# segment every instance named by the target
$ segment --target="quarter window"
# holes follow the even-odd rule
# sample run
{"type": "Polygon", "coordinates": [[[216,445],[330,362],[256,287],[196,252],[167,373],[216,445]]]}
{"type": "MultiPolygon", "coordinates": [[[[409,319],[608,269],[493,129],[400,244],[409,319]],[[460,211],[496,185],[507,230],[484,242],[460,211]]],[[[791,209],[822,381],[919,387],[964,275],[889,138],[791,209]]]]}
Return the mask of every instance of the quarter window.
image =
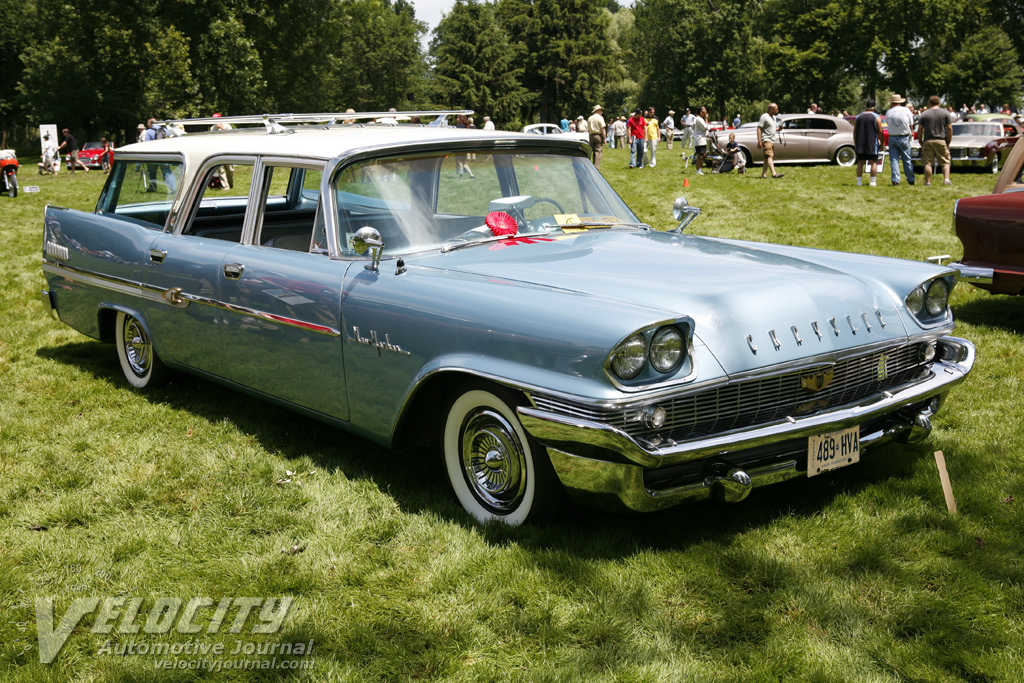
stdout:
{"type": "Polygon", "coordinates": [[[152,229],[163,229],[167,221],[173,199],[180,184],[183,167],[181,160],[153,161],[134,161],[122,159],[115,162],[108,181],[97,203],[96,212],[102,214],[131,221],[152,229]]]}

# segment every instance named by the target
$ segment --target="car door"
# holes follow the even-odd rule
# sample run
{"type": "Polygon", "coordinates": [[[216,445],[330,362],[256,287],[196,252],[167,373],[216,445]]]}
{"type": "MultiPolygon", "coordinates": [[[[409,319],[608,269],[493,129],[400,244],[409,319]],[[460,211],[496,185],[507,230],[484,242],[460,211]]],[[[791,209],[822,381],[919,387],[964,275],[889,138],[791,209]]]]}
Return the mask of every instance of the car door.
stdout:
{"type": "Polygon", "coordinates": [[[232,181],[228,187],[210,187],[212,170],[201,175],[202,180],[195,185],[189,207],[182,211],[180,223],[154,240],[148,254],[150,263],[146,273],[146,285],[167,292],[168,301],[177,299],[177,305],[152,304],[148,316],[152,334],[165,349],[164,354],[175,361],[218,377],[228,377],[228,371],[222,351],[220,300],[225,261],[229,252],[239,246],[245,230],[255,158],[251,157],[224,157],[208,164],[208,169],[230,168],[232,181]]]}
{"type": "Polygon", "coordinates": [[[827,118],[811,118],[806,120],[808,125],[805,133],[808,143],[808,158],[819,160],[831,161],[833,140],[837,132],[837,125],[835,121],[827,118]]]}
{"type": "Polygon", "coordinates": [[[226,254],[218,275],[221,301],[221,342],[229,379],[269,396],[340,420],[349,419],[342,352],[341,317],[342,280],[349,262],[331,259],[320,248],[311,248],[319,202],[323,163],[306,160],[262,157],[257,165],[253,187],[253,222],[251,234],[226,254]]]}
{"type": "Polygon", "coordinates": [[[804,117],[797,117],[783,120],[780,127],[780,140],[776,147],[776,158],[785,161],[801,161],[809,158],[809,146],[807,134],[808,119],[804,117]]]}

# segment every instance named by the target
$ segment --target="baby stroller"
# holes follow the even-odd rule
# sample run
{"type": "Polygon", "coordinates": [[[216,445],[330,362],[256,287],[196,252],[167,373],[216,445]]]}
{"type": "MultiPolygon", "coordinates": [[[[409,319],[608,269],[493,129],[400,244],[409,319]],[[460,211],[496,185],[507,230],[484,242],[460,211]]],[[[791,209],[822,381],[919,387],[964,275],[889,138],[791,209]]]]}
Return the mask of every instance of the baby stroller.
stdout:
{"type": "Polygon", "coordinates": [[[16,198],[18,191],[17,170],[19,165],[14,150],[0,150],[0,192],[6,193],[10,198],[16,198]]]}
{"type": "MultiPolygon", "coordinates": [[[[724,146],[720,146],[716,132],[710,132],[708,138],[708,152],[706,158],[708,163],[712,168],[712,173],[722,174],[731,172],[737,165],[736,160],[734,155],[727,152],[724,146]]],[[[742,155],[742,150],[737,153],[742,155]]],[[[739,165],[741,169],[743,165],[739,165]]]]}

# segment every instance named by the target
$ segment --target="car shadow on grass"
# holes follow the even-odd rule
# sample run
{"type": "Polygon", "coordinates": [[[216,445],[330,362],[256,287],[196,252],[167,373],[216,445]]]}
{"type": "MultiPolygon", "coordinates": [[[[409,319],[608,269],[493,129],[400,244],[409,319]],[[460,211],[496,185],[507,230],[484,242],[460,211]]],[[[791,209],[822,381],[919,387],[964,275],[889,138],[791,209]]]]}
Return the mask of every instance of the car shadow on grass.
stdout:
{"type": "MultiPolygon", "coordinates": [[[[552,521],[514,529],[496,523],[481,527],[458,505],[450,491],[439,454],[423,448],[400,455],[342,430],[197,377],[175,372],[167,385],[138,393],[152,403],[194,414],[212,424],[227,421],[271,452],[292,460],[308,458],[327,473],[340,472],[348,479],[369,481],[408,514],[434,514],[442,520],[481,532],[486,541],[499,547],[512,543],[534,550],[558,549],[583,558],[615,559],[632,555],[639,549],[677,550],[701,543],[729,544],[737,534],[789,517],[814,517],[841,496],[854,495],[873,485],[910,478],[915,462],[931,452],[927,446],[888,445],[869,451],[859,465],[810,479],[799,479],[753,491],[745,502],[734,505],[704,502],[641,515],[621,514],[566,504],[552,521]]],[[[38,349],[38,357],[66,364],[127,391],[133,391],[125,383],[112,345],[91,341],[38,349]]]]}
{"type": "Polygon", "coordinates": [[[987,294],[982,298],[975,299],[953,308],[955,320],[972,325],[985,326],[996,328],[1018,335],[1024,334],[1024,296],[1000,295],[987,294]]]}
{"type": "Polygon", "coordinates": [[[205,379],[179,372],[172,372],[166,385],[136,392],[127,385],[118,363],[114,345],[88,341],[38,349],[37,357],[69,365],[126,392],[134,392],[151,403],[190,413],[212,424],[227,421],[236,427],[238,431],[255,439],[264,450],[282,455],[289,460],[308,458],[318,467],[329,473],[339,472],[350,480],[370,480],[381,491],[392,496],[404,511],[417,514],[427,510],[454,512],[461,509],[454,502],[447,504],[447,482],[442,476],[438,457],[436,467],[418,454],[400,455],[343,430],[205,379]]]}

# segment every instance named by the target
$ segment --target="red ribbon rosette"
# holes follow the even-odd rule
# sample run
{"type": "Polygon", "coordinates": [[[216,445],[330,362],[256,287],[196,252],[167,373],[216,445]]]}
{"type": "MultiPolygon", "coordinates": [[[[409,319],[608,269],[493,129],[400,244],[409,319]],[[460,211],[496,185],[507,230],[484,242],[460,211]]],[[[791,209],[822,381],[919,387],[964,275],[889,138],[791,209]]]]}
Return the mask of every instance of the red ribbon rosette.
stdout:
{"type": "Polygon", "coordinates": [[[515,236],[519,230],[515,219],[506,212],[498,211],[492,211],[485,217],[485,224],[491,231],[493,236],[515,236]]]}

